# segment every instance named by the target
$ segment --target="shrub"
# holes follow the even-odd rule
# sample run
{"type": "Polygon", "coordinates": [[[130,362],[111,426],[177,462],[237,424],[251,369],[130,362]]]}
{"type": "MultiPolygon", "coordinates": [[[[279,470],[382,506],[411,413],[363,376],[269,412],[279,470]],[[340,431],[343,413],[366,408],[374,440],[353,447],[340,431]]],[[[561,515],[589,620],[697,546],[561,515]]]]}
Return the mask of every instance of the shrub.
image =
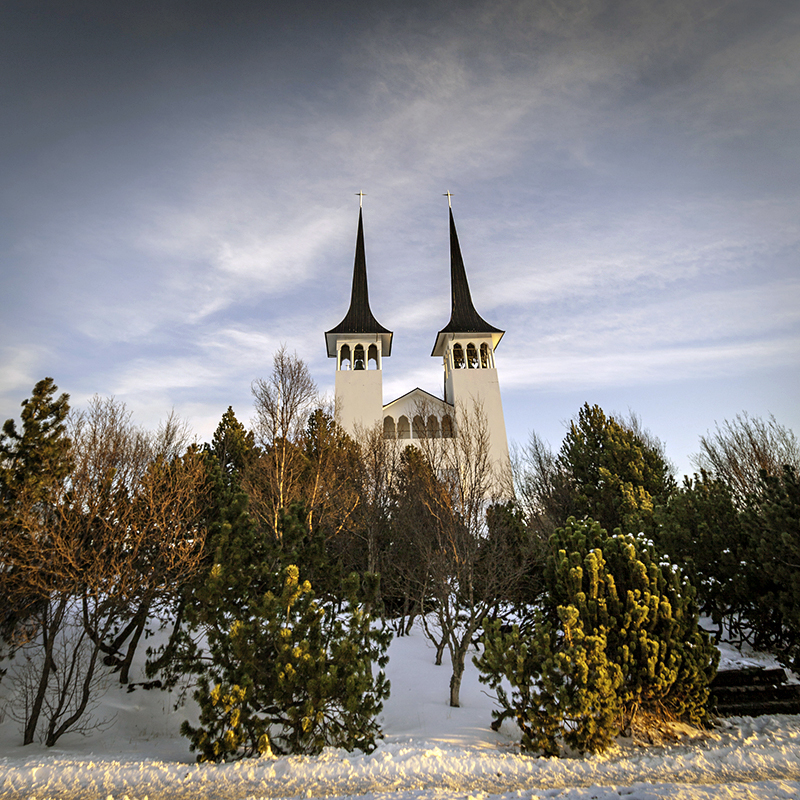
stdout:
{"type": "Polygon", "coordinates": [[[300,582],[297,566],[288,566],[283,573],[282,585],[276,593],[270,592],[252,606],[250,616],[234,620],[226,632],[210,636],[209,642],[213,664],[199,682],[195,695],[202,709],[199,728],[185,722],[181,729],[201,761],[221,761],[270,752],[317,754],[327,745],[371,751],[380,732],[376,719],[390,688],[382,669],[373,677],[373,662],[384,668],[389,635],[372,629],[371,618],[356,604],[357,579],[348,580],[350,603],[338,616],[316,603],[309,582],[300,582]]]}
{"type": "Polygon", "coordinates": [[[580,751],[598,752],[633,723],[638,712],[701,725],[707,718],[708,684],[716,668],[717,652],[699,626],[693,589],[670,563],[659,559],[650,541],[617,531],[610,535],[593,520],[576,522],[573,518],[553,535],[545,571],[546,595],[531,634],[521,634],[518,625],[505,634],[496,623],[484,636],[485,652],[476,662],[482,673],[481,680],[496,689],[502,710],[494,714],[498,722],[513,716],[523,731],[523,748],[555,754],[561,742],[580,751]],[[504,678],[512,685],[511,695],[504,691],[501,683],[504,678]]]}

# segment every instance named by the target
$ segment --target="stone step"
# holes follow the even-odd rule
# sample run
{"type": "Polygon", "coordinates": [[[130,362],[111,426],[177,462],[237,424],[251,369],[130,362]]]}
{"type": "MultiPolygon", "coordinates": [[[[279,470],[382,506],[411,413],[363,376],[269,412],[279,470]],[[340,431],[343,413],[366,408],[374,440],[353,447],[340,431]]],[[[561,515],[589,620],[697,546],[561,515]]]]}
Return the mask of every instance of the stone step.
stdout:
{"type": "Polygon", "coordinates": [[[752,667],[732,670],[723,670],[718,672],[710,685],[712,689],[719,687],[731,687],[765,685],[770,686],[775,686],[786,683],[786,672],[780,668],[767,669],[759,667],[752,667]]]}
{"type": "Polygon", "coordinates": [[[740,670],[717,673],[722,679],[713,681],[710,687],[712,709],[718,716],[754,716],[779,713],[796,714],[800,713],[800,685],[785,684],[786,676],[782,668],[772,670],[740,670]],[[749,683],[745,681],[748,677],[752,679],[749,683]]]}

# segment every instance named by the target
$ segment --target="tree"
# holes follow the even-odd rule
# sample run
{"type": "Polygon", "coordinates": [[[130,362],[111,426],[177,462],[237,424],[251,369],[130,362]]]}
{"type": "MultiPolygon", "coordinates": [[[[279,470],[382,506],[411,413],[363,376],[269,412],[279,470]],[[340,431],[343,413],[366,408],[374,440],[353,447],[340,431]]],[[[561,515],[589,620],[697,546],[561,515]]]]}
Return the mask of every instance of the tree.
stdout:
{"type": "MultiPolygon", "coordinates": [[[[484,622],[497,608],[501,601],[513,593],[525,570],[517,558],[518,552],[512,541],[517,533],[513,526],[496,526],[493,538],[488,536],[486,517],[492,490],[498,483],[489,455],[489,433],[486,417],[479,405],[468,411],[460,407],[455,409],[456,437],[419,439],[422,461],[414,482],[427,517],[424,527],[430,530],[430,536],[416,536],[413,540],[418,563],[426,565],[422,602],[426,633],[437,647],[437,657],[445,645],[450,654],[452,671],[449,702],[452,707],[460,706],[460,690],[467,654],[484,622]],[[429,608],[436,625],[431,625],[424,616],[425,607],[429,608]]],[[[408,521],[400,518],[401,524],[408,526],[408,521]]]]}
{"type": "MultiPolygon", "coordinates": [[[[357,431],[358,454],[355,487],[358,499],[354,516],[354,531],[361,540],[366,556],[364,564],[368,572],[378,572],[391,567],[391,560],[381,565],[381,557],[390,536],[390,523],[394,489],[399,479],[401,467],[401,449],[398,440],[385,437],[381,426],[357,431]]],[[[382,581],[382,590],[388,585],[382,581]]]]}
{"type": "Polygon", "coordinates": [[[13,644],[16,635],[24,631],[25,618],[39,601],[33,596],[26,597],[18,589],[12,597],[9,593],[16,578],[5,553],[5,540],[12,530],[18,529],[31,509],[46,519],[60,484],[72,469],[71,443],[66,430],[66,419],[69,412],[68,394],[55,398],[57,388],[52,378],[46,378],[36,383],[31,397],[22,403],[22,430],[18,431],[13,419],[6,420],[0,435],[0,522],[3,532],[3,550],[5,567],[0,578],[0,597],[3,607],[0,629],[0,636],[13,644]]]}
{"type": "Polygon", "coordinates": [[[306,467],[302,481],[302,504],[305,511],[304,528],[320,540],[329,563],[311,575],[308,564],[298,564],[312,581],[317,594],[336,595],[343,576],[355,571],[360,574],[376,571],[375,565],[368,562],[368,556],[364,551],[364,537],[358,519],[362,499],[359,490],[361,463],[359,447],[323,409],[318,408],[310,415],[301,440],[306,460],[306,467]]]}
{"type": "Polygon", "coordinates": [[[683,580],[679,570],[657,555],[651,544],[640,535],[607,534],[597,522],[571,520],[552,537],[546,572],[547,590],[542,611],[536,613],[532,632],[522,634],[518,625],[508,634],[495,625],[485,635],[485,655],[476,661],[483,674],[481,679],[497,690],[503,710],[496,714],[498,721],[511,716],[520,722],[527,746],[553,754],[558,752],[558,738],[581,750],[600,750],[641,716],[683,720],[697,724],[705,721],[709,682],[715,672],[718,653],[699,626],[693,588],[683,580]],[[500,686],[504,677],[512,684],[511,696],[500,686]]]}
{"type": "Polygon", "coordinates": [[[619,730],[623,709],[618,693],[622,680],[622,669],[608,659],[606,631],[586,632],[578,611],[574,606],[558,607],[560,627],[555,627],[536,611],[530,630],[525,634],[517,624],[509,631],[504,631],[498,619],[488,625],[482,639],[485,651],[474,660],[481,672],[480,680],[494,689],[503,711],[494,713],[493,729],[498,729],[504,718],[514,717],[522,733],[522,749],[552,756],[560,755],[560,741],[579,752],[600,752],[608,747],[619,730]],[[505,684],[511,685],[510,695],[505,684]]]}
{"type": "MultiPolygon", "coordinates": [[[[67,467],[54,469],[57,480],[3,480],[15,487],[13,505],[2,521],[2,547],[6,568],[3,572],[4,593],[14,607],[22,609],[16,644],[23,648],[28,667],[22,699],[25,745],[38,735],[51,747],[63,733],[83,727],[97,684],[96,677],[104,653],[113,653],[133,631],[134,642],[128,646],[129,658],[137,641],[138,617],[146,618],[155,601],[192,572],[204,534],[196,519],[195,508],[201,501],[201,457],[192,451],[169,465],[161,456],[147,460],[146,440],[130,426],[128,413],[116,402],[94,399],[87,414],[72,416],[69,439],[62,430],[55,442],[67,467]]],[[[40,445],[45,455],[55,443],[38,435],[57,410],[57,416],[66,417],[66,402],[53,404],[54,384],[39,383],[31,405],[40,409],[40,415],[24,415],[24,431],[8,449],[11,473],[25,453],[32,463],[45,463],[43,456],[30,456],[40,445]]],[[[7,433],[15,433],[13,423],[5,425],[7,433]]]]}
{"type": "Polygon", "coordinates": [[[592,517],[609,531],[619,527],[625,530],[641,528],[652,530],[652,517],[656,505],[665,501],[674,489],[674,482],[668,465],[659,450],[649,447],[639,435],[612,416],[607,417],[599,406],[591,406],[587,403],[580,409],[577,419],[572,421],[559,453],[559,460],[575,487],[573,500],[575,517],[592,517]]]}
{"type": "Polygon", "coordinates": [[[599,406],[586,403],[572,421],[558,453],[554,454],[536,434],[532,432],[528,445],[517,452],[514,459],[515,485],[530,531],[543,542],[571,516],[598,520],[606,529],[645,530],[652,533],[654,508],[666,501],[675,489],[672,467],[666,459],[662,443],[643,427],[638,417],[631,413],[627,419],[606,415],[599,406]]]}
{"type": "Polygon", "coordinates": [[[692,479],[684,478],[684,484],[655,512],[656,527],[655,540],[659,551],[680,567],[689,582],[696,587],[701,610],[710,617],[718,627],[718,638],[721,634],[724,621],[732,628],[741,632],[747,625],[747,611],[752,599],[744,587],[742,566],[751,558],[748,552],[750,546],[731,492],[727,484],[703,471],[692,479]]]}
{"type": "Polygon", "coordinates": [[[515,494],[525,518],[528,527],[545,545],[558,526],[562,524],[573,508],[574,486],[565,468],[559,463],[558,455],[532,430],[528,441],[523,447],[515,447],[512,451],[512,470],[515,494]]]}
{"type": "Polygon", "coordinates": [[[260,449],[260,457],[252,461],[247,472],[245,483],[250,498],[252,511],[276,537],[280,535],[279,512],[301,497],[303,475],[307,465],[302,445],[303,428],[317,401],[317,389],[304,362],[282,346],[273,357],[273,368],[268,378],[255,381],[253,387],[256,409],[255,439],[260,449]]]}
{"type": "Polygon", "coordinates": [[[790,465],[786,465],[780,475],[772,475],[762,471],[760,491],[749,495],[742,519],[744,534],[751,548],[743,567],[745,580],[741,583],[750,600],[749,619],[756,645],[777,652],[782,661],[796,668],[800,667],[800,473],[790,465]]]}
{"type": "Polygon", "coordinates": [[[237,418],[233,409],[230,405],[223,415],[215,431],[208,449],[219,462],[223,475],[242,474],[253,455],[255,447],[255,438],[253,433],[247,430],[237,418]]]}
{"type": "MultiPolygon", "coordinates": [[[[436,539],[436,521],[428,506],[426,498],[435,479],[431,472],[431,466],[418,449],[408,445],[400,453],[396,475],[389,486],[388,528],[380,552],[380,570],[383,605],[385,614],[395,620],[397,635],[408,635],[415,619],[421,613],[424,624],[430,573],[428,557],[429,548],[436,539]]],[[[437,642],[436,664],[440,666],[444,647],[443,639],[437,642]]]]}
{"type": "MultiPolygon", "coordinates": [[[[325,745],[372,751],[380,731],[376,718],[390,687],[381,669],[373,678],[373,663],[384,668],[389,635],[372,629],[370,616],[359,608],[357,578],[349,581],[350,604],[342,615],[333,614],[315,602],[310,583],[300,581],[297,566],[286,567],[273,589],[253,599],[246,615],[234,617],[226,629],[218,625],[208,631],[213,664],[202,677],[195,695],[202,709],[199,728],[184,722],[182,732],[189,737],[200,761],[219,761],[268,752],[318,754],[325,745]]],[[[222,580],[222,569],[211,574],[210,581],[222,580]]]]}
{"type": "Polygon", "coordinates": [[[277,509],[277,531],[251,513],[245,476],[259,453],[245,445],[243,457],[228,458],[230,440],[245,441],[241,427],[229,408],[207,450],[207,479],[212,493],[206,516],[209,531],[201,571],[183,585],[179,624],[168,645],[148,666],[150,675],[160,670],[168,688],[186,678],[195,682],[195,695],[201,707],[200,726],[184,725],[183,730],[200,760],[227,760],[264,752],[317,752],[325,744],[370,750],[379,731],[375,718],[389,689],[381,670],[373,677],[372,666],[384,666],[388,635],[373,629],[369,610],[377,593],[376,576],[342,578],[328,554],[326,519],[335,515],[328,474],[334,467],[319,467],[319,462],[338,464],[335,452],[349,449],[327,417],[313,413],[306,430],[296,429],[293,444],[303,456],[303,470],[297,474],[290,504],[277,509]],[[316,512],[310,515],[306,501],[310,487],[315,492],[316,512]],[[309,577],[327,588],[315,596],[309,577]]]}
{"type": "Polygon", "coordinates": [[[748,496],[759,490],[762,470],[768,475],[780,477],[784,466],[789,465],[800,472],[800,446],[794,433],[778,423],[772,414],[767,420],[749,416],[745,411],[730,421],[726,420],[700,439],[700,452],[692,458],[699,470],[704,470],[728,485],[738,506],[743,507],[748,496]]]}

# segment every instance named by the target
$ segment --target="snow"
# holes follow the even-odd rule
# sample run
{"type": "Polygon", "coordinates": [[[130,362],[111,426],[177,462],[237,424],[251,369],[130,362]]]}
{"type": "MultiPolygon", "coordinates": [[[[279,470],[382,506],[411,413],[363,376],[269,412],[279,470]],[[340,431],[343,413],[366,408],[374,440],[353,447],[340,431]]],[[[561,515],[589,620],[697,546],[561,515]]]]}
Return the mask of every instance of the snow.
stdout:
{"type": "MultiPolygon", "coordinates": [[[[520,755],[513,726],[507,724],[497,733],[490,730],[492,698],[477,680],[477,670],[469,663],[462,688],[462,708],[448,707],[449,664],[434,666],[434,652],[420,632],[392,640],[388,671],[393,688],[381,719],[386,736],[372,755],[329,749],[317,757],[260,758],[220,765],[197,765],[178,731],[181,721],[195,712],[191,705],[174,712],[174,696],[157,690],[129,692],[112,683],[97,715],[115,718],[111,727],[85,736],[65,735],[53,749],[35,745],[22,748],[18,724],[6,715],[0,726],[0,798],[65,798],[113,799],[338,797],[401,800],[458,798],[479,800],[556,798],[560,800],[687,800],[724,799],[793,800],[800,798],[800,716],[783,715],[723,720],[710,734],[661,747],[639,747],[624,738],[604,755],[557,759],[520,755]]],[[[760,654],[723,647],[721,666],[746,665],[774,666],[774,660],[760,654]]]]}

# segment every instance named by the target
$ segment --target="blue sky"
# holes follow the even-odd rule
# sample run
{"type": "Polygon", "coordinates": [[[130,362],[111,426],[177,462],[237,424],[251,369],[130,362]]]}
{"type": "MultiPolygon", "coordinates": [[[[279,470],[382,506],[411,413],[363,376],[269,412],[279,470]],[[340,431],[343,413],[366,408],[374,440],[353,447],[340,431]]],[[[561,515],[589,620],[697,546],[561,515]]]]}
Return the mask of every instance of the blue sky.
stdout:
{"type": "Polygon", "coordinates": [[[449,268],[446,191],[450,192],[475,306],[484,318],[507,332],[496,353],[510,440],[524,441],[532,429],[558,447],[567,421],[587,401],[624,414],[633,409],[667,448],[680,473],[688,471],[701,434],[740,412],[769,415],[800,433],[800,247],[800,6],[792,0],[437,2],[103,2],[7,0],[0,6],[0,245],[3,312],[0,322],[0,420],[15,415],[36,381],[49,374],[79,407],[94,394],[115,395],[148,427],[175,409],[205,441],[229,404],[245,422],[252,415],[251,382],[269,372],[273,352],[284,342],[307,362],[320,388],[332,394],[334,366],[326,357],[323,332],[342,319],[348,304],[358,210],[357,192],[362,190],[371,304],[378,321],[395,333],[392,357],[384,362],[385,402],[415,387],[441,393],[441,363],[429,355],[437,332],[449,319],[449,268]]]}

